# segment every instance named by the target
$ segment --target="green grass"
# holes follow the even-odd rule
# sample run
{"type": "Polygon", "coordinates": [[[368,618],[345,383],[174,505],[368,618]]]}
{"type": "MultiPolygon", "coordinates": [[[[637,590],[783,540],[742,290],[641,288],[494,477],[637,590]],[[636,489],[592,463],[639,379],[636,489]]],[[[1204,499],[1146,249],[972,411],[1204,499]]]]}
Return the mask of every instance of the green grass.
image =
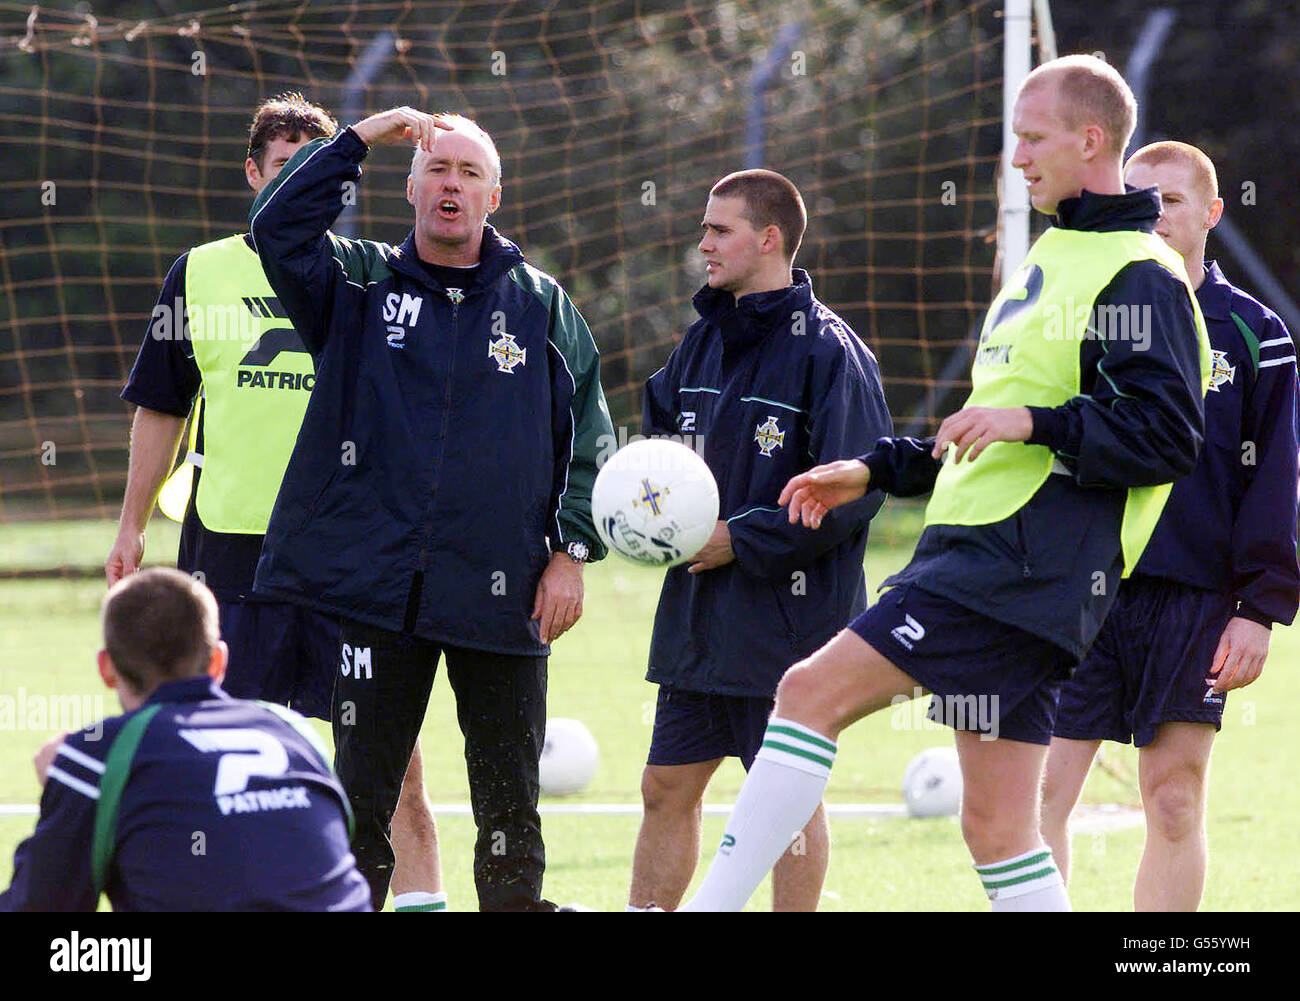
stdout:
{"type": "MultiPolygon", "coordinates": [[[[1294,850],[1300,794],[1290,772],[1300,746],[1294,722],[1300,703],[1300,628],[1276,629],[1268,668],[1254,686],[1229,696],[1224,729],[1215,747],[1210,808],[1211,868],[1203,907],[1207,910],[1280,910],[1293,908],[1300,889],[1300,862],[1294,850]]],[[[639,802],[639,778],[650,736],[655,688],[643,680],[659,577],[611,559],[588,569],[584,621],[557,644],[550,664],[549,715],[581,718],[591,728],[603,752],[597,777],[586,792],[563,802],[639,802]]],[[[834,818],[832,858],[823,910],[987,910],[954,820],[834,818]]],[[[93,664],[98,642],[97,609],[104,587],[96,580],[0,581],[0,699],[29,695],[100,697],[104,713],[118,712],[115,698],[100,686],[93,664]]],[[[601,910],[620,910],[625,903],[638,817],[550,815],[543,818],[549,859],[545,893],[554,900],[577,900],[601,910]]],[[[896,713],[881,713],[846,732],[827,794],[828,802],[901,802],[900,777],[911,756],[928,747],[951,745],[951,734],[943,729],[898,729],[896,713]]],[[[1076,837],[1072,897],[1079,910],[1131,909],[1131,884],[1143,843],[1141,829],[1076,837]]],[[[111,523],[4,525],[0,567],[58,565],[94,566],[101,562],[115,531],[111,523]]],[[[449,687],[439,677],[422,732],[428,790],[435,803],[465,803],[468,798],[461,743],[449,687]]],[[[35,803],[39,795],[29,758],[52,732],[47,721],[0,720],[0,803],[35,803]]],[[[867,558],[868,579],[874,584],[907,561],[920,524],[919,507],[891,502],[876,524],[867,558]]],[[[471,872],[473,826],[469,817],[445,816],[439,821],[445,879],[453,910],[475,906],[471,872]]],[[[1136,752],[1109,745],[1120,781],[1096,768],[1085,790],[1084,801],[1135,803],[1136,752]]],[[[7,885],[14,846],[31,831],[34,817],[0,817],[0,885],[7,885]]],[[[718,773],[707,797],[710,803],[730,803],[744,776],[738,762],[727,761],[718,773]]],[[[174,553],[174,529],[160,520],[150,534],[147,562],[163,562],[174,553]]],[[[705,860],[721,835],[725,817],[705,816],[705,860]]],[[[763,889],[750,907],[769,907],[770,895],[763,889]]]]}

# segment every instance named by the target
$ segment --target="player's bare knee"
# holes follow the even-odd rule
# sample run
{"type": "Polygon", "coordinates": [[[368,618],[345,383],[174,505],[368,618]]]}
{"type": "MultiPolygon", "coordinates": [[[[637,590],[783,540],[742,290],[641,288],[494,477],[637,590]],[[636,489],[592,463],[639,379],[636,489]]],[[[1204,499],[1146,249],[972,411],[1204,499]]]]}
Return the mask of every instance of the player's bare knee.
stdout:
{"type": "Polygon", "coordinates": [[[792,719],[811,724],[809,717],[821,718],[828,715],[828,707],[818,703],[826,701],[824,692],[817,683],[816,674],[811,660],[804,660],[797,663],[787,670],[778,685],[774,715],[784,719],[792,719]]]}
{"type": "Polygon", "coordinates": [[[700,806],[701,798],[695,794],[694,785],[686,780],[686,776],[671,766],[656,766],[650,765],[643,770],[641,789],[644,811],[648,814],[676,814],[687,815],[695,808],[700,806]]]}
{"type": "Polygon", "coordinates": [[[1026,819],[1000,809],[997,804],[977,802],[970,797],[963,797],[961,812],[961,827],[963,837],[973,857],[980,861],[992,861],[1009,857],[1018,851],[1027,834],[1037,835],[1038,831],[1026,832],[1026,819]]]}
{"type": "Polygon", "coordinates": [[[1148,825],[1167,839],[1178,840],[1193,835],[1204,823],[1200,776],[1192,770],[1174,770],[1143,786],[1143,799],[1148,825]]]}
{"type": "Polygon", "coordinates": [[[1045,830],[1062,828],[1066,825],[1075,805],[1075,801],[1069,794],[1063,783],[1053,781],[1049,778],[1043,783],[1040,824],[1045,830]]]}

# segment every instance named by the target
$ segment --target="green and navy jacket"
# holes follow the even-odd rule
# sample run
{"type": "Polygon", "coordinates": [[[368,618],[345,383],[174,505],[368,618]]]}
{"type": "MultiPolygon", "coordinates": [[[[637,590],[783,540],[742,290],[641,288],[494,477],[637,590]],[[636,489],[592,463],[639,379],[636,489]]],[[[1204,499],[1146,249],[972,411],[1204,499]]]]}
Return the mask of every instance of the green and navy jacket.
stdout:
{"type": "Polygon", "coordinates": [[[1137,567],[1137,572],[1235,596],[1239,615],[1270,627],[1273,622],[1292,623],[1300,600],[1300,568],[1297,563],[1297,486],[1300,447],[1296,347],[1283,321],[1271,310],[1227,281],[1216,263],[1207,262],[1205,278],[1196,293],[1212,345],[1213,367],[1205,404],[1206,441],[1198,463],[1188,476],[1176,482],[1158,526],[1137,567]]]}
{"type": "Polygon", "coordinates": [[[693,298],[699,316],[661,369],[646,382],[643,425],[646,435],[680,436],[703,456],[717,481],[721,517],[728,525],[735,561],[693,576],[683,564],[665,575],[651,642],[648,681],[690,690],[732,696],[771,697],[787,667],[820,647],[867,605],[863,565],[869,522],[885,498],[878,491],[829,513],[818,531],[792,524],[776,500],[789,478],[816,465],[853,457],[893,430],[875,357],[846,322],[815,298],[808,273],[794,268],[792,287],[741,297],[704,287],[693,298]]]}
{"type": "Polygon", "coordinates": [[[94,912],[103,891],[116,911],[371,911],[370,893],[350,851],[351,817],[348,801],[325,756],[324,748],[300,716],[281,706],[233,699],[206,676],[164,683],[137,709],[66,736],[49,767],[35,832],[16,849],[12,884],[0,897],[0,911],[94,912]]]}
{"type": "Polygon", "coordinates": [[[254,593],[304,603],[340,617],[484,651],[533,656],[549,652],[531,615],[535,590],[550,554],[575,541],[585,543],[593,559],[604,555],[590,515],[590,496],[599,452],[615,440],[599,378],[599,354],[583,318],[556,280],[526,263],[518,247],[486,226],[476,283],[464,292],[440,286],[418,259],[412,233],[401,246],[341,239],[327,232],[344,203],[339,193],[358,181],[368,147],[348,127],[331,140],[316,140],[301,148],[253,205],[251,235],[273,289],[316,361],[316,384],[267,530],[254,593]]]}
{"type": "MultiPolygon", "coordinates": [[[[1031,497],[1008,517],[986,524],[927,523],[909,565],[882,586],[912,585],[949,599],[977,613],[1037,635],[1082,660],[1114,601],[1125,565],[1120,537],[1130,490],[1174,482],[1194,469],[1205,437],[1202,350],[1194,300],[1185,277],[1153,259],[1133,260],[1121,267],[1090,304],[1034,302],[1043,317],[1063,305],[1069,313],[1082,306],[1095,317],[1118,313],[1144,317],[1145,337],[1085,337],[1078,340],[1078,392],[1056,406],[1028,406],[1034,424],[1026,446],[1046,446],[1054,456],[1054,470],[1031,497]]],[[[1159,195],[1154,187],[1111,196],[1087,192],[1059,203],[1055,226],[1086,233],[1153,232],[1161,210],[1159,195]]],[[[941,465],[931,457],[934,440],[884,439],[860,458],[870,467],[873,487],[902,497],[931,492],[941,465]]]]}

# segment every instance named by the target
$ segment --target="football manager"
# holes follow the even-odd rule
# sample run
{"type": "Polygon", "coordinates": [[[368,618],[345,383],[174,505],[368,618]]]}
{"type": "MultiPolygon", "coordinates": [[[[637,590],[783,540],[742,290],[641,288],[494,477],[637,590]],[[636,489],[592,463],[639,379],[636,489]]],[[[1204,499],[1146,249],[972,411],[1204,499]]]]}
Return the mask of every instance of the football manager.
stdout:
{"type": "Polygon", "coordinates": [[[599,440],[613,433],[599,378],[599,356],[587,325],[556,280],[526,263],[520,249],[485,222],[501,201],[501,161],[491,138],[469,118],[428,115],[403,106],[371,117],[300,150],[253,205],[250,230],[271,285],[316,360],[317,382],[267,530],[254,592],[311,605],[342,620],[340,664],[332,705],[337,769],[356,815],[355,855],[379,909],[386,895],[393,859],[388,831],[407,762],[420,729],[438,661],[444,653],[462,730],[477,838],[473,871],[481,910],[554,910],[541,896],[544,850],[537,807],[549,645],[582,614],[582,564],[603,554],[589,511],[599,440]],[[398,246],[333,238],[327,231],[358,183],[370,144],[415,143],[405,194],[416,212],[414,230],[398,246]]]}

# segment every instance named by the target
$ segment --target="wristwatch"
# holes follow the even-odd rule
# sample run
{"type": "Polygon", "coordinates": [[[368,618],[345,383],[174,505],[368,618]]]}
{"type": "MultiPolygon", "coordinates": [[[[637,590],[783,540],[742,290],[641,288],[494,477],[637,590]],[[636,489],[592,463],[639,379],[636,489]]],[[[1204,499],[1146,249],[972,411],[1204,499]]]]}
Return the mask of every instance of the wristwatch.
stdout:
{"type": "Polygon", "coordinates": [[[575,541],[567,544],[565,551],[568,556],[575,564],[582,564],[588,561],[589,555],[589,551],[588,546],[584,543],[579,541],[575,541]]]}

